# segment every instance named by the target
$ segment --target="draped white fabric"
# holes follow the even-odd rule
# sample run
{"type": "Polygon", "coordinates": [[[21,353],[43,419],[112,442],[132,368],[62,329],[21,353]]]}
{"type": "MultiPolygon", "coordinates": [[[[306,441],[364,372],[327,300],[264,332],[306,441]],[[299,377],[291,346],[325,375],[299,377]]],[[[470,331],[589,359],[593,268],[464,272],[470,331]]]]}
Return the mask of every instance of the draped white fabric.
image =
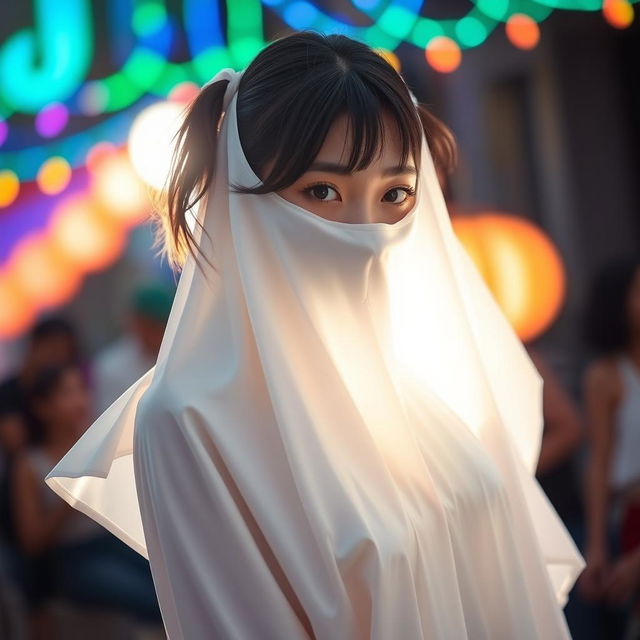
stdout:
{"type": "Polygon", "coordinates": [[[170,639],[405,639],[557,639],[570,637],[561,609],[585,562],[534,476],[541,440],[541,378],[453,232],[425,139],[415,207],[398,223],[348,224],[322,218],[275,195],[234,194],[228,184],[255,185],[258,181],[243,153],[237,132],[235,89],[240,75],[226,69],[213,79],[232,79],[224,98],[229,103],[220,129],[217,175],[198,214],[212,241],[195,231],[219,272],[205,266],[208,282],[190,257],[182,273],[157,363],[122,395],[93,424],[48,475],[45,482],[73,506],[93,518],[149,559],[166,629],[170,639]]]}

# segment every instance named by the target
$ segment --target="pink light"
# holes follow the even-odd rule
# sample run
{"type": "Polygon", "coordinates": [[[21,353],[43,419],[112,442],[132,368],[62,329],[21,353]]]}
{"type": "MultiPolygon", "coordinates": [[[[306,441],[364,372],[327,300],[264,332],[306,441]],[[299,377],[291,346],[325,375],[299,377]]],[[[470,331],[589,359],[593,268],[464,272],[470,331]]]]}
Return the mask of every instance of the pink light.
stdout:
{"type": "Polygon", "coordinates": [[[64,129],[68,121],[68,110],[64,104],[58,102],[50,104],[44,108],[37,114],[35,124],[36,129],[42,137],[49,138],[56,136],[64,129]]]}
{"type": "Polygon", "coordinates": [[[2,146],[6,140],[6,139],[8,135],[8,127],[7,123],[3,120],[0,119],[0,146],[2,146]]]}

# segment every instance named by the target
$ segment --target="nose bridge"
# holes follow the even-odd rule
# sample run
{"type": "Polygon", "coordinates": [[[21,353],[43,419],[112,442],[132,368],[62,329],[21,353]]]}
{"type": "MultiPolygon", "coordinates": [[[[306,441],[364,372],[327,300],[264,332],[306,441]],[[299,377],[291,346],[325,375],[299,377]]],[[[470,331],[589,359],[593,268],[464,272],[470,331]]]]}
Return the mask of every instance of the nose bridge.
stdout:
{"type": "Polygon", "coordinates": [[[376,203],[368,196],[367,192],[363,189],[360,195],[353,204],[353,213],[356,223],[368,223],[377,222],[377,216],[376,203]]]}

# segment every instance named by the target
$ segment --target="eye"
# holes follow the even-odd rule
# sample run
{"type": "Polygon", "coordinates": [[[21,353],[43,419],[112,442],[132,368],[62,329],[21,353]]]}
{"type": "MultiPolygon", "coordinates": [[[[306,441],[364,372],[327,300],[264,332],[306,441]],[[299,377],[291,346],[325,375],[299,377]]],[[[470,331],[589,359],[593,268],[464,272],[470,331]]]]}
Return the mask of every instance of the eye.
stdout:
{"type": "Polygon", "coordinates": [[[401,204],[407,200],[411,196],[415,195],[415,189],[410,188],[406,187],[395,187],[386,192],[383,197],[383,201],[394,204],[401,204]]]}
{"type": "Polygon", "coordinates": [[[305,192],[315,199],[320,201],[329,202],[339,200],[339,195],[335,189],[327,184],[323,183],[318,183],[320,184],[313,185],[305,189],[305,192]]]}

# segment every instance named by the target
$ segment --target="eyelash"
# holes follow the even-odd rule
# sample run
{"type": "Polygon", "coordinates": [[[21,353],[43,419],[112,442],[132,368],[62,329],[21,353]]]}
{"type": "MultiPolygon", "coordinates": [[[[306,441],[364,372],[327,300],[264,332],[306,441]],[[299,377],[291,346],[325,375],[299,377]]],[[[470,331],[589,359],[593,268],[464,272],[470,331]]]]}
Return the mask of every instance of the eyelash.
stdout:
{"type": "MultiPolygon", "coordinates": [[[[323,200],[314,197],[311,193],[314,188],[320,186],[326,186],[335,190],[338,194],[338,190],[336,186],[327,182],[316,182],[303,189],[303,192],[317,202],[322,203],[327,203],[334,202],[334,200],[323,200]]],[[[407,199],[415,195],[417,189],[407,186],[399,186],[395,187],[392,187],[385,192],[385,196],[389,191],[398,190],[404,191],[407,195],[407,199]]],[[[406,203],[406,198],[404,201],[397,203],[388,203],[398,206],[406,203]]]]}

